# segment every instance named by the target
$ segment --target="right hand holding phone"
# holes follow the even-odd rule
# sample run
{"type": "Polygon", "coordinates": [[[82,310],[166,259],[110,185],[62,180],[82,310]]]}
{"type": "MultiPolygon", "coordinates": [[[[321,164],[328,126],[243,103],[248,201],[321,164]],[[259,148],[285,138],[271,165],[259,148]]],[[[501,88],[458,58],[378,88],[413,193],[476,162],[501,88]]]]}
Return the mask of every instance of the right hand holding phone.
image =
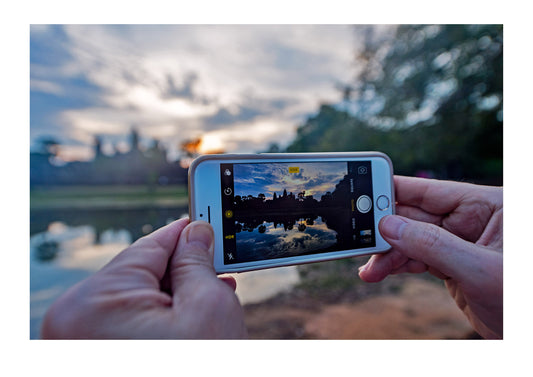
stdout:
{"type": "Polygon", "coordinates": [[[400,216],[393,215],[383,218],[379,225],[380,232],[393,249],[389,253],[372,256],[368,263],[360,268],[359,275],[365,282],[379,282],[390,274],[397,274],[405,272],[420,273],[427,271],[444,280],[449,291],[459,307],[465,314],[476,331],[485,338],[503,338],[503,188],[473,185],[464,183],[395,176],[397,206],[396,211],[400,216]]]}

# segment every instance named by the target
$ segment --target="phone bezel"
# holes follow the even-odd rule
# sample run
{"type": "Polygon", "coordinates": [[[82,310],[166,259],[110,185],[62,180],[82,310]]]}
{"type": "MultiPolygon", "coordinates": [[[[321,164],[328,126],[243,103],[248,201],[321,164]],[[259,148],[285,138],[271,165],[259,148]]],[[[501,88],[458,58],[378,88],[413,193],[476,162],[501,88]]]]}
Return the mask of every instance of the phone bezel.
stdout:
{"type": "Polygon", "coordinates": [[[309,263],[385,252],[389,250],[390,246],[380,235],[378,229],[379,220],[384,216],[395,213],[395,205],[393,171],[392,162],[386,154],[379,152],[337,152],[333,153],[280,153],[205,155],[197,158],[189,166],[189,214],[191,221],[202,220],[210,222],[215,232],[215,242],[214,265],[217,273],[239,272],[291,265],[309,263]],[[220,184],[220,163],[251,163],[344,161],[361,160],[372,161],[372,171],[374,218],[376,234],[376,246],[372,247],[315,254],[258,261],[238,263],[228,265],[224,265],[222,245],[223,241],[220,184]],[[376,205],[377,199],[382,195],[386,195],[390,201],[389,209],[382,211],[377,209],[376,205]],[[203,184],[199,187],[198,182],[209,182],[203,184]]]}

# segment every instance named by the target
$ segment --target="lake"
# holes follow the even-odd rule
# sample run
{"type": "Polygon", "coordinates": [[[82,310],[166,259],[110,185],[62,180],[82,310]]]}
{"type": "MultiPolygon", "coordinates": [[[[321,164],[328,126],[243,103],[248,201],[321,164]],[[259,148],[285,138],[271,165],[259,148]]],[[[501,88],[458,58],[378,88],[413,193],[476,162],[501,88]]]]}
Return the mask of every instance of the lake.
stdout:
{"type": "Polygon", "coordinates": [[[236,250],[243,256],[238,258],[239,262],[288,257],[307,254],[324,250],[334,246],[337,242],[337,232],[328,228],[326,224],[321,217],[314,216],[314,219],[296,216],[288,222],[269,222],[263,221],[257,227],[249,226],[243,224],[237,223],[238,227],[242,231],[237,231],[236,238],[236,250]]]}
{"type": "MultiPolygon", "coordinates": [[[[89,276],[107,263],[118,253],[137,239],[177,219],[187,216],[188,210],[187,206],[170,206],[162,208],[156,207],[134,208],[71,208],[51,208],[31,209],[30,214],[30,339],[38,339],[43,316],[51,303],[70,287],[89,276]]],[[[238,286],[236,292],[242,304],[257,302],[289,289],[300,280],[295,266],[235,274],[238,286]]]]}

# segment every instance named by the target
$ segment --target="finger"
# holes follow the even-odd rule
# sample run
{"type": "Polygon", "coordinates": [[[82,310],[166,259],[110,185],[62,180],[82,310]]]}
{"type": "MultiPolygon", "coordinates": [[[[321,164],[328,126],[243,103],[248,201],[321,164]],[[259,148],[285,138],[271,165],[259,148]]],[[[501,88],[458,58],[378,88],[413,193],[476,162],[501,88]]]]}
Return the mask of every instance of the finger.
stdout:
{"type": "Polygon", "coordinates": [[[474,186],[470,184],[460,182],[444,181],[421,178],[398,176],[394,176],[395,190],[395,198],[399,205],[411,206],[419,208],[429,213],[440,215],[448,213],[457,208],[465,194],[472,191],[474,186]]]}
{"type": "Polygon", "coordinates": [[[382,219],[379,224],[380,232],[388,243],[396,250],[408,258],[421,262],[437,270],[446,276],[454,278],[460,281],[471,281],[485,269],[490,268],[490,264],[486,264],[485,254],[490,252],[484,248],[463,240],[441,228],[434,225],[416,221],[401,216],[389,215],[382,219]]]}
{"type": "Polygon", "coordinates": [[[101,271],[101,273],[107,273],[120,274],[122,284],[130,288],[137,288],[147,286],[154,288],[159,288],[160,282],[163,278],[170,258],[175,250],[180,234],[189,222],[186,218],[175,221],[168,225],[161,228],[146,236],[139,239],[111,260],[101,271]]]}
{"type": "Polygon", "coordinates": [[[359,275],[362,280],[366,282],[377,282],[381,281],[390,274],[408,261],[408,257],[395,250],[392,250],[385,254],[377,254],[372,256],[366,264],[359,269],[359,275]]]}
{"type": "Polygon", "coordinates": [[[195,285],[203,284],[211,279],[217,279],[213,264],[214,240],[214,234],[211,225],[203,221],[196,221],[189,224],[183,231],[179,239],[177,247],[170,264],[170,277],[172,289],[174,295],[178,294],[180,288],[193,285],[193,291],[195,285]]]}
{"type": "Polygon", "coordinates": [[[390,274],[392,275],[406,273],[423,273],[427,271],[428,267],[425,263],[418,261],[410,259],[409,260],[398,268],[394,269],[390,274]]]}
{"type": "Polygon", "coordinates": [[[406,205],[401,205],[397,204],[396,207],[396,214],[405,217],[415,220],[434,224],[440,226],[442,225],[443,216],[439,215],[432,214],[425,211],[420,208],[406,205]]]}
{"type": "Polygon", "coordinates": [[[223,277],[219,277],[219,279],[225,283],[235,292],[237,287],[237,283],[235,279],[231,276],[225,276],[223,277]]]}
{"type": "Polygon", "coordinates": [[[155,241],[163,248],[168,251],[172,254],[176,247],[179,238],[183,230],[189,223],[189,218],[184,218],[175,221],[165,226],[158,229],[146,236],[139,240],[147,239],[151,239],[155,241]]]}
{"type": "Polygon", "coordinates": [[[428,266],[427,269],[429,273],[438,278],[444,280],[446,280],[448,277],[438,270],[432,267],[428,266]]]}

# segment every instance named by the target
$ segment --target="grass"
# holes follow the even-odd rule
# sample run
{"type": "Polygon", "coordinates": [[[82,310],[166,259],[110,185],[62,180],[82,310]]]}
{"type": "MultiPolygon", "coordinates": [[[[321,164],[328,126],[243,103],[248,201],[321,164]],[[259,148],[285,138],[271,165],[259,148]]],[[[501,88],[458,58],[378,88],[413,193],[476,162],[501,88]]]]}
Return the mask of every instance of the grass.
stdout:
{"type": "MultiPolygon", "coordinates": [[[[293,291],[299,292],[307,297],[319,300],[323,302],[330,302],[334,303],[343,302],[353,302],[363,298],[377,295],[390,294],[394,295],[400,293],[403,288],[404,281],[407,275],[399,275],[389,276],[378,284],[364,283],[358,276],[358,268],[368,262],[369,256],[356,257],[336,260],[318,263],[299,265],[298,270],[300,277],[300,281],[293,291]]],[[[438,279],[433,277],[428,273],[425,273],[418,276],[438,282],[438,279]]]]}
{"type": "Polygon", "coordinates": [[[297,267],[300,275],[300,282],[297,288],[305,292],[312,297],[336,301],[341,297],[355,292],[360,281],[357,277],[357,268],[365,263],[368,258],[349,258],[325,262],[301,265],[297,267]]]}
{"type": "Polygon", "coordinates": [[[53,186],[39,187],[30,189],[30,209],[63,208],[124,208],[147,207],[161,207],[184,206],[188,205],[188,193],[186,185],[151,186],[141,185],[125,185],[91,186],[86,185],[82,186],[53,186]]]}

